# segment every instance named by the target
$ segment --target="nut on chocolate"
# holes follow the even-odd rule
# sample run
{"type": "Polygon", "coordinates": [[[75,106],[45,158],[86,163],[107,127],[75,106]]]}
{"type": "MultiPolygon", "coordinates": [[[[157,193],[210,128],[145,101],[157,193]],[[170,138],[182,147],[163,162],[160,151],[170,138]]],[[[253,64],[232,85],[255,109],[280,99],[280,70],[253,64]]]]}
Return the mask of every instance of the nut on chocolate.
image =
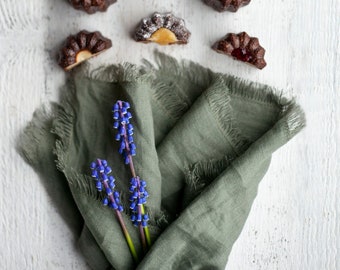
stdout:
{"type": "Polygon", "coordinates": [[[228,11],[235,12],[241,7],[249,4],[251,0],[204,0],[205,3],[210,6],[216,10],[220,12],[224,11],[228,11]]]}
{"type": "Polygon", "coordinates": [[[117,1],[118,0],[69,0],[71,4],[75,9],[82,10],[88,13],[88,14],[92,14],[98,11],[103,12],[105,12],[109,6],[117,1]]]}
{"type": "Polygon", "coordinates": [[[215,43],[212,47],[216,52],[230,56],[237,60],[250,64],[262,70],[266,65],[264,58],[265,53],[265,49],[261,46],[260,46],[258,38],[254,37],[250,37],[246,32],[242,32],[238,34],[230,33],[223,38],[215,43]]]}
{"type": "Polygon", "coordinates": [[[112,47],[112,43],[110,39],[103,37],[101,33],[97,31],[95,32],[89,32],[84,30],[77,33],[79,34],[69,36],[66,40],[64,45],[60,51],[58,57],[58,63],[64,70],[68,71],[82,62],[99,54],[112,47]]]}
{"type": "Polygon", "coordinates": [[[135,31],[134,38],[137,42],[145,42],[143,43],[155,42],[161,45],[182,44],[188,43],[189,38],[191,34],[187,28],[185,27],[185,23],[183,19],[176,17],[171,13],[166,13],[162,14],[156,12],[150,17],[143,19],[135,31]]]}

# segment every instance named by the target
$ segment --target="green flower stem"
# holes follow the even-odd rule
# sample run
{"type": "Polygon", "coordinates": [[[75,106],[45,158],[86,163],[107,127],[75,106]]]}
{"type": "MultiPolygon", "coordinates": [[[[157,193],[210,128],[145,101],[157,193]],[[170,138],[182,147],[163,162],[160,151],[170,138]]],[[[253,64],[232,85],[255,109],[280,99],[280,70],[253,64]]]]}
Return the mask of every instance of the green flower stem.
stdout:
{"type": "MultiPolygon", "coordinates": [[[[151,246],[151,242],[150,233],[148,227],[144,227],[144,231],[148,247],[150,248],[151,246]]],[[[141,205],[141,211],[144,216],[145,212],[144,205],[141,205]]]]}
{"type": "MultiPolygon", "coordinates": [[[[147,249],[147,245],[145,237],[145,235],[142,224],[140,223],[138,227],[139,227],[139,228],[141,239],[143,250],[146,254],[147,249]]],[[[142,213],[142,205],[137,207],[139,207],[139,212],[142,213]]]]}
{"type": "Polygon", "coordinates": [[[116,212],[116,216],[120,224],[124,235],[126,239],[126,241],[128,245],[133,258],[136,264],[138,264],[139,260],[136,250],[132,241],[132,239],[127,229],[121,214],[117,209],[116,212]]]}

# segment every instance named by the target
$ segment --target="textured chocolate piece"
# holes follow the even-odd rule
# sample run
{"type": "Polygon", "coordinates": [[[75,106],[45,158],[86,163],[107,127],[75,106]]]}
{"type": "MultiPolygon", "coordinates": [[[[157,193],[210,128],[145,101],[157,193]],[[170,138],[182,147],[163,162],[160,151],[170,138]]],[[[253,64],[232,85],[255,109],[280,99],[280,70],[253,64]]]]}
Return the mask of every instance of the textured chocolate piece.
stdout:
{"type": "Polygon", "coordinates": [[[88,14],[92,14],[98,11],[103,12],[105,12],[109,6],[117,1],[118,0],[70,0],[70,2],[75,9],[82,10],[88,13],[88,14]]]}
{"type": "Polygon", "coordinates": [[[231,56],[235,59],[241,61],[248,63],[262,70],[266,65],[264,58],[265,50],[262,46],[260,46],[258,38],[254,37],[250,37],[246,32],[241,32],[243,33],[235,34],[231,33],[227,34],[224,38],[214,44],[212,48],[219,53],[231,56]]]}
{"type": "Polygon", "coordinates": [[[156,42],[162,45],[179,44],[184,44],[188,43],[189,38],[191,34],[187,28],[185,27],[185,23],[183,19],[176,17],[171,13],[163,13],[165,14],[158,13],[154,13],[151,17],[142,19],[142,21],[135,31],[134,39],[139,42],[149,43],[150,42],[156,42]],[[159,39],[163,39],[163,42],[159,40],[159,39]],[[157,38],[154,37],[157,36],[157,38]]]}
{"type": "Polygon", "coordinates": [[[208,5],[212,7],[216,10],[220,12],[224,11],[228,11],[235,12],[241,7],[249,4],[251,0],[204,0],[204,2],[208,5]]]}
{"type": "Polygon", "coordinates": [[[84,30],[77,33],[79,34],[69,36],[66,40],[64,45],[60,51],[58,57],[58,64],[65,70],[69,70],[82,62],[99,54],[111,47],[112,47],[112,43],[110,39],[103,37],[101,33],[97,31],[95,32],[89,32],[84,30]]]}

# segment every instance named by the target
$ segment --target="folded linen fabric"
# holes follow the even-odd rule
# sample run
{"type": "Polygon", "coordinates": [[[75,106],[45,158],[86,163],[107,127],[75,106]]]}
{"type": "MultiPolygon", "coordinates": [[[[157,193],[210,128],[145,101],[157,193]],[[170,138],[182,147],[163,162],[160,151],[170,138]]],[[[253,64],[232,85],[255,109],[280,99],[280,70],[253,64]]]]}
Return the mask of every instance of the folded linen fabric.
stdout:
{"type": "MultiPolygon", "coordinates": [[[[157,66],[147,63],[140,67],[128,64],[100,68],[94,71],[74,73],[62,90],[59,104],[53,104],[48,112],[44,109],[38,110],[20,139],[20,151],[25,158],[49,184],[57,186],[58,197],[64,196],[68,213],[64,215],[68,222],[83,225],[79,245],[92,269],[193,269],[224,269],[233,244],[239,235],[245,222],[256,194],[258,185],[268,168],[272,153],[298,133],[305,124],[304,114],[294,100],[283,97],[280,92],[268,86],[246,81],[229,75],[216,73],[195,63],[183,61],[179,63],[169,56],[157,54],[157,66]],[[150,215],[149,227],[153,244],[151,248],[138,265],[135,265],[113,212],[101,205],[100,197],[90,176],[89,163],[96,158],[104,158],[108,160],[117,179],[117,185],[122,194],[122,201],[127,205],[130,174],[117,151],[119,146],[114,140],[111,107],[119,99],[129,101],[134,116],[135,140],[139,153],[133,160],[141,178],[147,179],[149,196],[146,207],[150,215]],[[83,222],[79,218],[80,212],[83,222]]],[[[129,220],[128,213],[122,213],[139,255],[142,254],[138,233],[129,220]]]]}

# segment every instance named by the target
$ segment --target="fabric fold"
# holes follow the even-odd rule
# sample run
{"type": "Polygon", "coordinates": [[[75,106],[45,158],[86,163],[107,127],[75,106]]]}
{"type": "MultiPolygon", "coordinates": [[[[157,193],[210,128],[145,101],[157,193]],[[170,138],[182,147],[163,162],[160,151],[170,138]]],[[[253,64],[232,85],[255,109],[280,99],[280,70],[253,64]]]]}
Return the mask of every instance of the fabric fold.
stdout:
{"type": "MultiPolygon", "coordinates": [[[[92,72],[79,72],[71,75],[70,79],[61,92],[60,102],[53,106],[53,113],[42,112],[34,116],[32,122],[24,132],[19,148],[25,158],[41,175],[43,179],[51,178],[71,194],[74,201],[68,201],[70,205],[84,219],[84,227],[79,244],[92,269],[105,269],[108,264],[115,269],[224,269],[233,245],[240,233],[256,196],[258,185],[268,169],[272,153],[287,142],[305,126],[304,114],[295,101],[284,97],[281,92],[268,86],[246,81],[229,75],[216,73],[190,61],[177,62],[174,58],[161,54],[156,55],[156,67],[149,62],[140,67],[128,64],[100,68],[92,72]],[[138,266],[134,264],[119,225],[115,218],[112,210],[101,205],[101,197],[89,175],[88,167],[91,161],[97,158],[107,159],[112,168],[118,188],[122,195],[123,205],[128,206],[128,186],[131,174],[118,152],[119,147],[115,141],[112,125],[111,107],[117,99],[126,100],[131,104],[137,153],[134,159],[137,174],[148,182],[149,195],[147,210],[150,214],[150,229],[153,245],[138,266]],[[48,176],[45,168],[50,168],[48,176]]],[[[138,252],[142,256],[138,232],[129,220],[128,207],[123,216],[138,252]]]]}

